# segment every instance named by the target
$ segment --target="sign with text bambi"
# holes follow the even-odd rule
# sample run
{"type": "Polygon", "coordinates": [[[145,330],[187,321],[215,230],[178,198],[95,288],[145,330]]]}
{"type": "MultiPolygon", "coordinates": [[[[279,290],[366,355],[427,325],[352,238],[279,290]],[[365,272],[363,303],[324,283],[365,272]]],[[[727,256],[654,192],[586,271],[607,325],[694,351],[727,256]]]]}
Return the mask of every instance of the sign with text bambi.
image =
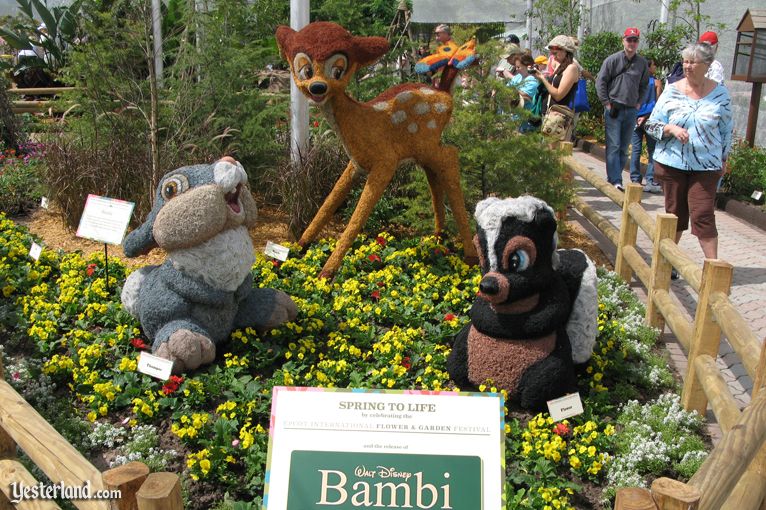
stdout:
{"type": "Polygon", "coordinates": [[[264,504],[266,510],[376,509],[405,508],[412,509],[495,510],[503,507],[504,453],[504,401],[499,394],[415,391],[275,387],[273,394],[264,504]]]}

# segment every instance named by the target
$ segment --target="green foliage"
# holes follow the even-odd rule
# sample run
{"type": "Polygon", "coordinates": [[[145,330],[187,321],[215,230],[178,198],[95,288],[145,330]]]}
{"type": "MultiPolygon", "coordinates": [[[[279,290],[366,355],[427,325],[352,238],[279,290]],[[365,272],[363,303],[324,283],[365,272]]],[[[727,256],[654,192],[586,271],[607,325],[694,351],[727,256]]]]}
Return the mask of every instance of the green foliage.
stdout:
{"type": "Polygon", "coordinates": [[[23,144],[18,152],[14,149],[5,149],[2,143],[0,143],[0,210],[8,214],[19,214],[38,204],[44,192],[41,175],[43,167],[42,158],[42,147],[37,144],[23,144]]]}
{"type": "MultiPolygon", "coordinates": [[[[11,47],[18,50],[28,50],[38,46],[44,51],[45,57],[39,55],[30,62],[16,64],[13,73],[18,73],[29,67],[39,67],[54,73],[62,66],[66,64],[67,56],[67,47],[75,43],[79,32],[78,25],[82,0],[76,0],[69,5],[62,5],[50,8],[40,0],[16,0],[21,16],[14,21],[10,26],[0,28],[0,34],[11,47]],[[43,34],[38,28],[39,23],[38,18],[46,24],[47,34],[43,34]]],[[[0,67],[8,67],[9,63],[5,61],[0,61],[0,67]]]]}
{"type": "Polygon", "coordinates": [[[536,29],[537,35],[533,42],[533,48],[542,51],[551,39],[557,35],[566,35],[573,36],[577,34],[580,23],[580,0],[536,0],[529,14],[532,18],[537,20],[536,29]]]}
{"type": "MultiPolygon", "coordinates": [[[[280,61],[273,37],[276,26],[286,20],[286,6],[275,0],[261,0],[245,3],[232,0],[218,1],[210,12],[196,13],[177,4],[169,5],[165,22],[174,28],[165,38],[165,71],[163,85],[155,92],[148,79],[153,70],[150,2],[119,0],[106,5],[96,0],[87,0],[85,24],[89,35],[88,43],[77,47],[64,74],[68,83],[80,87],[67,98],[79,105],[68,118],[67,129],[73,136],[56,140],[65,156],[58,162],[93,160],[93,168],[83,174],[93,178],[81,187],[63,187],[56,197],[70,223],[75,221],[86,192],[116,191],[115,196],[136,202],[136,218],[139,222],[149,211],[156,181],[167,171],[182,165],[214,160],[225,154],[233,154],[253,176],[258,176],[265,168],[274,167],[286,149],[287,98],[265,96],[253,85],[259,82],[258,69],[280,61]],[[113,190],[113,180],[124,183],[120,190],[113,190]],[[156,157],[148,141],[156,138],[156,157]],[[132,165],[116,164],[115,159],[130,160],[132,165]],[[107,157],[91,158],[102,153],[107,157]]],[[[55,177],[63,176],[67,168],[61,165],[56,167],[55,177]]]]}
{"type": "Polygon", "coordinates": [[[550,148],[546,139],[538,132],[519,134],[519,125],[530,116],[527,111],[513,107],[518,100],[518,92],[506,87],[503,81],[484,77],[488,76],[490,66],[496,62],[499,52],[495,46],[487,45],[481,49],[485,57],[478,71],[471,70],[472,87],[456,90],[453,118],[446,131],[445,140],[460,149],[461,171],[468,210],[472,210],[477,202],[492,193],[502,197],[532,194],[545,201],[555,210],[564,210],[571,197],[571,184],[565,179],[563,166],[559,162],[559,154],[550,148]]]}
{"type": "Polygon", "coordinates": [[[311,21],[331,21],[341,25],[355,35],[375,35],[379,36],[385,34],[397,11],[398,2],[390,0],[370,0],[363,2],[350,2],[346,0],[313,0],[311,4],[311,21]]]}
{"type": "Polygon", "coordinates": [[[734,145],[728,156],[729,173],[724,176],[723,189],[735,196],[748,200],[754,191],[766,191],[766,149],[757,147],[751,147],[743,140],[734,145]]]}
{"type": "Polygon", "coordinates": [[[597,115],[593,113],[593,103],[591,103],[591,112],[581,113],[575,129],[575,134],[580,138],[586,138],[590,137],[595,138],[596,142],[603,144],[605,141],[605,132],[603,115],[597,115]]]}
{"type": "MultiPolygon", "coordinates": [[[[596,77],[603,62],[608,56],[623,49],[621,36],[612,32],[602,32],[600,33],[587,36],[581,43],[578,54],[578,59],[582,66],[589,71],[596,77]]],[[[594,82],[588,82],[587,87],[588,99],[591,107],[590,116],[603,116],[603,106],[598,98],[594,82]]]]}
{"type": "Polygon", "coordinates": [[[720,32],[726,28],[726,24],[712,21],[713,18],[709,15],[702,13],[702,5],[706,0],[671,0],[669,3],[669,10],[676,15],[678,19],[686,24],[691,31],[692,40],[697,40],[703,31],[709,29],[715,30],[720,32]]]}
{"type": "Polygon", "coordinates": [[[654,29],[645,33],[643,47],[639,52],[648,59],[653,59],[657,66],[657,77],[660,78],[669,73],[675,63],[681,61],[680,52],[689,42],[696,40],[692,29],[687,25],[681,25],[671,26],[664,24],[657,24],[654,29]]]}

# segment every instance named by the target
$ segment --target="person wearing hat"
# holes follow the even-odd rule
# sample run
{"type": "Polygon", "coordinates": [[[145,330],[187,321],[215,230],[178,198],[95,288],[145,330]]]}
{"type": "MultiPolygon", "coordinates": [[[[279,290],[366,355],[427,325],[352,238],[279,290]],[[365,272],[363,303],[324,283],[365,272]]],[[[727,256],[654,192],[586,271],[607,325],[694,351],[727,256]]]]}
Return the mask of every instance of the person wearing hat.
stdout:
{"type": "MultiPolygon", "coordinates": [[[[706,77],[720,84],[724,84],[724,70],[722,64],[717,60],[713,60],[707,72],[706,77]]],[[[718,38],[716,33],[712,31],[707,31],[700,36],[698,43],[703,44],[708,44],[711,48],[715,56],[718,48],[718,38]]]]}
{"type": "Polygon", "coordinates": [[[510,79],[514,77],[515,71],[514,63],[517,57],[522,55],[526,52],[516,44],[509,44],[504,52],[501,56],[500,61],[496,67],[496,73],[499,78],[510,79]]]}
{"type": "Polygon", "coordinates": [[[623,192],[622,173],[628,159],[627,149],[636,123],[638,109],[642,103],[648,91],[649,77],[648,61],[637,52],[640,35],[638,28],[630,27],[623,32],[623,50],[615,53],[605,59],[597,76],[596,86],[598,97],[604,106],[606,143],[606,170],[608,182],[623,192]]]}
{"type": "Polygon", "coordinates": [[[551,53],[552,58],[558,64],[551,76],[547,79],[538,72],[533,74],[545,87],[550,97],[550,105],[561,105],[568,106],[572,104],[576,90],[576,85],[579,79],[580,72],[578,67],[574,63],[574,54],[576,49],[572,39],[565,35],[558,35],[549,42],[547,48],[551,53]]]}

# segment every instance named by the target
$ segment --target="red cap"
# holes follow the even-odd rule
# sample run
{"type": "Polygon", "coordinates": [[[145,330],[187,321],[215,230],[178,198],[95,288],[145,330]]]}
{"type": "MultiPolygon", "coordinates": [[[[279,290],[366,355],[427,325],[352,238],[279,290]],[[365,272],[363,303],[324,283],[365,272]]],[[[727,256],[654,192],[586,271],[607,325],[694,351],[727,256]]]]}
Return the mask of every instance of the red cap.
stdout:
{"type": "Polygon", "coordinates": [[[623,37],[627,38],[628,37],[640,37],[640,32],[638,28],[632,27],[630,27],[625,30],[623,37]]]}
{"type": "Polygon", "coordinates": [[[709,31],[702,34],[699,39],[698,43],[706,43],[712,45],[718,44],[718,38],[716,32],[709,31]]]}

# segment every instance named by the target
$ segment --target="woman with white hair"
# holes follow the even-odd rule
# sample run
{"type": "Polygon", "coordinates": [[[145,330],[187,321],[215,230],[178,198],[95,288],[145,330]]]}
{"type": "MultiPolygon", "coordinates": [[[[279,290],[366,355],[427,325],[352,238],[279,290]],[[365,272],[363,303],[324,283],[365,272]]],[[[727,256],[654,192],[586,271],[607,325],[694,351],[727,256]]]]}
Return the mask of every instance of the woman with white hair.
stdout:
{"type": "Polygon", "coordinates": [[[717,183],[722,173],[731,146],[733,122],[730,97],[726,87],[705,76],[716,55],[710,45],[697,43],[686,47],[682,52],[684,78],[666,87],[646,124],[646,132],[657,140],[654,156],[655,176],[663,185],[666,212],[675,214],[678,218],[676,237],[677,243],[691,218],[692,232],[698,239],[705,258],[718,258],[718,236],[715,223],[714,206],[717,183]]]}

